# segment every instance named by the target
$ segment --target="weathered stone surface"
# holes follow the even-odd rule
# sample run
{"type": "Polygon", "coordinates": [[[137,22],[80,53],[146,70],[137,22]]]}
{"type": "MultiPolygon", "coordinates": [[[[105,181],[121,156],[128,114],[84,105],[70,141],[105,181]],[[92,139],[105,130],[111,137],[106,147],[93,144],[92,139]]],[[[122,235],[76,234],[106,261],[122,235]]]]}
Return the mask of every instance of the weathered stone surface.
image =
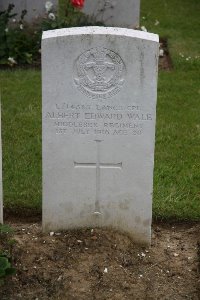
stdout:
{"type": "Polygon", "coordinates": [[[127,232],[138,242],[149,243],[151,234],[152,196],[156,107],[158,50],[158,35],[127,29],[92,27],[64,29],[43,32],[42,49],[43,110],[43,230],[54,230],[92,226],[109,226],[127,232]]]}
{"type": "Polygon", "coordinates": [[[84,5],[83,12],[94,18],[98,21],[103,22],[106,26],[110,26],[130,28],[135,28],[139,26],[140,14],[140,0],[123,0],[125,1],[119,0],[86,0],[84,5]]]}
{"type": "MultiPolygon", "coordinates": [[[[46,12],[45,6],[46,0],[34,0],[36,1],[30,0],[0,0],[0,11],[6,10],[7,9],[9,4],[11,3],[15,5],[15,6],[12,12],[15,13],[19,14],[18,15],[13,17],[13,19],[19,20],[22,12],[22,10],[27,10],[27,14],[25,15],[24,20],[30,22],[35,20],[42,16],[44,16],[46,12]]],[[[56,10],[57,8],[57,0],[53,0],[49,1],[53,4],[53,9],[56,10]]]]}

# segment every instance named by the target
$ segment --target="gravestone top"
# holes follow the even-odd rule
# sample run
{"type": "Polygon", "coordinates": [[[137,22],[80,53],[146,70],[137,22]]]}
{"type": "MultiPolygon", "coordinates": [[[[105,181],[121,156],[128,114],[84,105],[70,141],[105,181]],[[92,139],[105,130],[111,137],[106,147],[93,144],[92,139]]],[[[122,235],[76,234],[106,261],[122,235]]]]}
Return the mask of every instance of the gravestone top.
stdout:
{"type": "Polygon", "coordinates": [[[86,14],[96,21],[103,23],[106,26],[122,27],[129,28],[136,28],[139,26],[140,12],[140,0],[89,0],[85,0],[83,11],[86,14]]]}
{"type": "Polygon", "coordinates": [[[55,30],[43,33],[42,46],[43,131],[43,227],[44,231],[86,227],[111,227],[127,232],[136,242],[149,243],[151,238],[152,200],[155,131],[159,40],[157,35],[130,29],[95,27],[83,27],[55,30]]]}
{"type": "MultiPolygon", "coordinates": [[[[46,4],[47,0],[39,0],[35,1],[31,0],[0,0],[0,11],[3,11],[7,9],[9,4],[14,4],[14,8],[12,12],[18,15],[14,16],[13,15],[13,19],[19,20],[22,12],[24,10],[28,11],[24,17],[24,20],[31,23],[40,18],[45,16],[47,13],[45,7],[45,2],[46,4]]],[[[54,10],[56,10],[58,1],[56,0],[52,0],[50,1],[53,5],[54,10]]]]}
{"type": "Polygon", "coordinates": [[[58,29],[54,30],[44,31],[42,37],[43,40],[51,38],[69,36],[83,35],[81,36],[88,35],[93,35],[91,34],[98,35],[112,35],[116,36],[129,37],[147,40],[154,42],[159,42],[159,36],[156,34],[142,31],[129,29],[125,28],[110,27],[91,26],[87,27],[83,27],[67,28],[58,29]]]}

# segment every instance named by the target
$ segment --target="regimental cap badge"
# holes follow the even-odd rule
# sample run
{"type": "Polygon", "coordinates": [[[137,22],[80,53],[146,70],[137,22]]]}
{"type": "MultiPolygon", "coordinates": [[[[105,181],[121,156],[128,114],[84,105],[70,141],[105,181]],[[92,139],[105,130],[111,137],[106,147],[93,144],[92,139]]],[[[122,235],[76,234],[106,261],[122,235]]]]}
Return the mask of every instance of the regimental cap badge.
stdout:
{"type": "Polygon", "coordinates": [[[120,56],[113,51],[102,47],[97,47],[89,50],[80,55],[77,59],[75,63],[74,77],[74,81],[78,89],[84,94],[88,97],[95,99],[104,99],[112,97],[120,91],[122,86],[124,82],[125,72],[125,66],[120,56]]]}

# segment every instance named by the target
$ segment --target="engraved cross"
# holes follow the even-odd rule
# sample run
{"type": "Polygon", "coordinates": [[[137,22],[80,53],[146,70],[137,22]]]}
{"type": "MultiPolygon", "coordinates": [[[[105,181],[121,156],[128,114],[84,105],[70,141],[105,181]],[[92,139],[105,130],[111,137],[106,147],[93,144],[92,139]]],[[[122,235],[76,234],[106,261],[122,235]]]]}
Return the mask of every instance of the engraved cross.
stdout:
{"type": "Polygon", "coordinates": [[[82,163],[74,162],[74,167],[77,168],[95,168],[96,170],[96,195],[95,206],[95,210],[94,214],[96,215],[100,215],[101,214],[100,209],[101,196],[100,189],[100,170],[103,169],[122,169],[122,162],[118,163],[101,163],[100,160],[100,142],[101,144],[102,140],[95,140],[97,148],[97,156],[96,163],[82,163]]]}

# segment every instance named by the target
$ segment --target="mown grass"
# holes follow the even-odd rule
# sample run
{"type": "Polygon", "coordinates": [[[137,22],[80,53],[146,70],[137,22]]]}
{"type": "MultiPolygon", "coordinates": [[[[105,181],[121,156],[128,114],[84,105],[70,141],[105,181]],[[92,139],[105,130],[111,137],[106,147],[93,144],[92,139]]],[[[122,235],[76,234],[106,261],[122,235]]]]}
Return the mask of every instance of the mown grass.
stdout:
{"type": "MultiPolygon", "coordinates": [[[[141,22],[149,31],[157,33],[168,38],[173,64],[173,70],[166,72],[162,71],[159,73],[156,140],[155,163],[153,213],[155,218],[183,220],[200,220],[200,119],[199,115],[200,107],[199,103],[200,97],[200,57],[199,20],[200,0],[143,0],[141,10],[141,22]],[[157,19],[159,24],[155,25],[157,19]]],[[[30,208],[41,211],[41,103],[41,71],[29,70],[12,71],[0,71],[0,83],[2,94],[3,150],[4,199],[5,207],[14,209],[23,208],[30,208]]]]}
{"type": "Polygon", "coordinates": [[[190,71],[187,73],[178,70],[168,73],[162,72],[159,77],[157,117],[157,129],[156,140],[155,163],[154,190],[154,207],[153,211],[155,217],[181,219],[191,219],[195,220],[200,219],[200,146],[199,142],[200,132],[199,103],[200,92],[198,89],[199,80],[195,71],[190,71]]]}
{"type": "Polygon", "coordinates": [[[200,220],[200,119],[199,115],[200,109],[200,41],[199,37],[200,21],[199,15],[200,7],[200,0],[143,0],[141,7],[141,25],[145,26],[148,31],[156,33],[168,39],[169,47],[173,65],[173,70],[169,72],[160,72],[159,77],[158,94],[157,117],[156,149],[155,155],[154,192],[153,213],[155,218],[164,218],[200,220]]]}
{"type": "Polygon", "coordinates": [[[141,25],[145,26],[149,32],[157,33],[161,36],[169,38],[170,51],[175,65],[181,61],[178,58],[181,56],[178,54],[183,53],[187,57],[193,57],[200,55],[200,41],[199,37],[200,21],[199,15],[200,9],[200,0],[141,0],[141,25]],[[160,22],[156,26],[156,20],[160,22]]]}
{"type": "Polygon", "coordinates": [[[2,130],[3,152],[3,173],[4,201],[5,207],[16,209],[20,207],[30,207],[39,210],[41,207],[41,86],[40,71],[28,70],[30,71],[4,71],[0,72],[0,76],[2,99],[2,130]]]}

